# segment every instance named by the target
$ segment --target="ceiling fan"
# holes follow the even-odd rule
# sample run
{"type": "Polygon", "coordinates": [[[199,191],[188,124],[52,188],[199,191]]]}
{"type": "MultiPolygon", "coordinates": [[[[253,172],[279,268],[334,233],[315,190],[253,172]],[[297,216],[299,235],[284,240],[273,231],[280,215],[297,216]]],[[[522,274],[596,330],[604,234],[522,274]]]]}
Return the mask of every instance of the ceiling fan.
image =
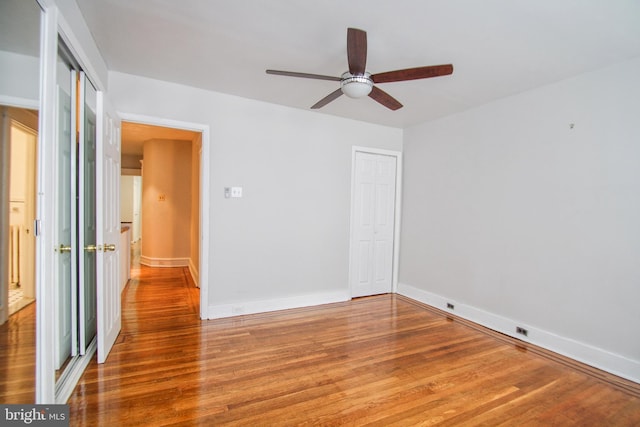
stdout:
{"type": "Polygon", "coordinates": [[[448,75],[452,74],[453,70],[452,64],[419,67],[372,74],[366,71],[367,47],[367,36],[365,31],[353,28],[347,28],[347,51],[349,71],[343,73],[341,77],[329,76],[314,74],[267,69],[265,73],[276,75],[335,81],[340,82],[340,88],[331,93],[313,105],[311,109],[318,109],[326,105],[344,94],[352,98],[358,98],[367,95],[384,106],[392,110],[396,110],[402,107],[401,103],[384,91],[373,84],[413,80],[448,75]]]}

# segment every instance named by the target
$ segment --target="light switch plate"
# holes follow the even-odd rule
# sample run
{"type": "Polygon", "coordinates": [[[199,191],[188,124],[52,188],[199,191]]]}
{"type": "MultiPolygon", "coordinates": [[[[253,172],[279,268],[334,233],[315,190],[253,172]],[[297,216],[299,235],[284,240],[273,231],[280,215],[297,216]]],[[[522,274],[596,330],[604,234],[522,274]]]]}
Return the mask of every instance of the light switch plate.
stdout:
{"type": "Polygon", "coordinates": [[[242,196],[242,187],[231,187],[231,197],[234,198],[241,198],[242,196]]]}

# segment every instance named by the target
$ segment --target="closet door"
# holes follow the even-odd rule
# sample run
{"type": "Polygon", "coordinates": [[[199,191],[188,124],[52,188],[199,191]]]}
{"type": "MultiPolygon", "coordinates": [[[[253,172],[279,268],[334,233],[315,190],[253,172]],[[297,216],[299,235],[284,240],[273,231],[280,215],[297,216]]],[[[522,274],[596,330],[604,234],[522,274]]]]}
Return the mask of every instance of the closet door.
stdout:
{"type": "Polygon", "coordinates": [[[80,72],[78,82],[79,91],[78,96],[78,103],[80,107],[78,117],[79,128],[78,135],[78,168],[79,172],[78,187],[78,210],[79,214],[78,235],[79,258],[78,262],[79,270],[78,303],[79,327],[79,354],[84,355],[89,345],[95,336],[97,328],[96,282],[97,276],[96,268],[97,264],[96,257],[97,246],[96,235],[96,113],[97,97],[96,91],[83,72],[80,72]]]}
{"type": "Polygon", "coordinates": [[[59,192],[55,201],[56,231],[57,241],[56,250],[57,254],[55,268],[57,279],[53,281],[55,288],[55,335],[54,339],[55,369],[60,369],[67,360],[77,354],[77,314],[75,308],[77,304],[77,288],[76,263],[78,250],[76,242],[76,211],[75,207],[76,191],[76,148],[75,137],[76,133],[75,120],[76,73],[63,59],[59,57],[57,69],[57,135],[56,154],[57,160],[56,187],[59,192]]]}
{"type": "Polygon", "coordinates": [[[77,71],[66,55],[62,54],[58,66],[58,97],[57,188],[60,192],[56,202],[57,226],[57,269],[55,314],[56,322],[55,351],[56,356],[55,365],[56,370],[68,365],[66,361],[70,358],[84,355],[95,337],[97,329],[97,286],[96,195],[96,118],[97,92],[81,71],[77,71]]]}
{"type": "Polygon", "coordinates": [[[396,157],[392,156],[361,152],[355,152],[355,169],[352,183],[354,196],[351,250],[351,263],[350,284],[352,297],[364,296],[392,292],[393,276],[396,190],[396,157]]]}

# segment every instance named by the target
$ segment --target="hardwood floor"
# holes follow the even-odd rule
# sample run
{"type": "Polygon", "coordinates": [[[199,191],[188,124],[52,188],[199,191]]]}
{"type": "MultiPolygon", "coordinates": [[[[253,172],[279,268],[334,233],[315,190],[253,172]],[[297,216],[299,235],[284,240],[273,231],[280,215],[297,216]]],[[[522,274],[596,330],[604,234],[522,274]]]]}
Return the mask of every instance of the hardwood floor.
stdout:
{"type": "Polygon", "coordinates": [[[157,269],[141,267],[139,279],[130,281],[123,298],[123,330],[105,365],[90,364],[70,399],[71,425],[156,425],[397,425],[522,425],[640,426],[640,387],[624,389],[530,350],[513,345],[513,341],[471,327],[403,297],[384,295],[317,307],[207,321],[198,320],[198,290],[189,283],[185,268],[157,269]]]}
{"type": "Polygon", "coordinates": [[[36,303],[31,303],[16,313],[10,316],[8,321],[0,327],[0,403],[9,404],[35,403],[35,311],[36,303]]]}

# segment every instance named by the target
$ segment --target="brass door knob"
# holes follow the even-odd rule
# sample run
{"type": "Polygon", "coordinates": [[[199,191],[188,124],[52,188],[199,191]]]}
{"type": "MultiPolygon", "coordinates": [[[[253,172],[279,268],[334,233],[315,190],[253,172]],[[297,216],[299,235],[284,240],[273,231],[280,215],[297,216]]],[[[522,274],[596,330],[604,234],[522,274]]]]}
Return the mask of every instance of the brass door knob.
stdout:
{"type": "Polygon", "coordinates": [[[116,249],[116,245],[114,244],[105,244],[104,247],[103,246],[105,252],[110,251],[115,251],[116,249]]]}
{"type": "Polygon", "coordinates": [[[95,252],[97,249],[96,245],[90,244],[86,246],[85,247],[85,251],[90,252],[95,252]]]}
{"type": "Polygon", "coordinates": [[[66,246],[62,244],[61,244],[58,249],[59,252],[62,253],[70,253],[71,251],[71,246],[66,246]]]}

